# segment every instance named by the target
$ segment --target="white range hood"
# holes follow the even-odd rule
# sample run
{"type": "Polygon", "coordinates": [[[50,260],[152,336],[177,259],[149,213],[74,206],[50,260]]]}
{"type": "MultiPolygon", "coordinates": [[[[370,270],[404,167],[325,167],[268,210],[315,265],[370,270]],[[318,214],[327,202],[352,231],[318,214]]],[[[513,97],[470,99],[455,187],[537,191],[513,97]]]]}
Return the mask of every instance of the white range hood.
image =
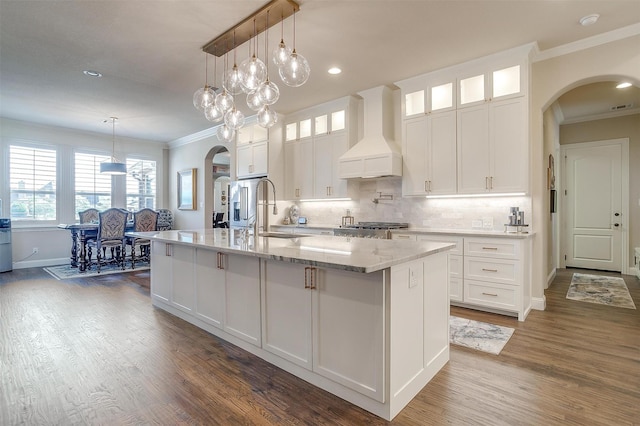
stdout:
{"type": "Polygon", "coordinates": [[[339,158],[339,178],[369,178],[393,176],[402,176],[402,158],[401,153],[393,138],[393,101],[391,89],[385,86],[375,87],[358,93],[364,100],[364,137],[355,145],[339,158]]]}

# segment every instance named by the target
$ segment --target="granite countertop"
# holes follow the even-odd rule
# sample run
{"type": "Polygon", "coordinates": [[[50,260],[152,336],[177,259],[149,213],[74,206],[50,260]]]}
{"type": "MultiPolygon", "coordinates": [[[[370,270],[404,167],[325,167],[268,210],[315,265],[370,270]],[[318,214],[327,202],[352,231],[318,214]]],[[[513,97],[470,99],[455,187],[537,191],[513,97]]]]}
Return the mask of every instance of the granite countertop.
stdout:
{"type": "Polygon", "coordinates": [[[526,239],[531,237],[536,233],[518,232],[508,232],[493,230],[471,229],[449,229],[427,228],[407,228],[409,229],[391,230],[392,234],[420,234],[443,235],[457,236],[478,237],[494,237],[518,239],[526,239]]]}
{"type": "Polygon", "coordinates": [[[310,265],[364,273],[374,272],[426,256],[448,250],[455,246],[449,243],[421,242],[322,236],[294,236],[290,238],[270,237],[249,237],[243,240],[241,230],[231,229],[201,229],[197,230],[179,230],[148,232],[131,232],[126,234],[168,243],[199,247],[223,252],[310,265]]]}

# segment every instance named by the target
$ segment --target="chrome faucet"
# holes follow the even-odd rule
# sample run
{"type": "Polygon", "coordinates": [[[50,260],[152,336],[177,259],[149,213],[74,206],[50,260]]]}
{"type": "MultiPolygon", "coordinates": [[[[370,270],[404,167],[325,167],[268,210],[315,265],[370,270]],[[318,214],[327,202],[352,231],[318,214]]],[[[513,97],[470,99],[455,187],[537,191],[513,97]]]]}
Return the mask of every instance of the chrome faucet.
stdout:
{"type": "MultiPolygon", "coordinates": [[[[254,213],[255,215],[253,225],[253,233],[254,237],[258,237],[259,226],[258,222],[259,218],[258,208],[259,202],[259,194],[261,185],[264,181],[270,183],[273,189],[273,215],[277,215],[278,211],[276,203],[276,189],[274,183],[269,179],[265,177],[259,180],[256,186],[255,206],[254,213]]],[[[265,210],[265,224],[263,224],[263,229],[268,223],[268,219],[266,209],[265,210]]],[[[267,202],[267,206],[269,205],[267,202]]],[[[267,229],[264,230],[267,231],[267,229]]]]}

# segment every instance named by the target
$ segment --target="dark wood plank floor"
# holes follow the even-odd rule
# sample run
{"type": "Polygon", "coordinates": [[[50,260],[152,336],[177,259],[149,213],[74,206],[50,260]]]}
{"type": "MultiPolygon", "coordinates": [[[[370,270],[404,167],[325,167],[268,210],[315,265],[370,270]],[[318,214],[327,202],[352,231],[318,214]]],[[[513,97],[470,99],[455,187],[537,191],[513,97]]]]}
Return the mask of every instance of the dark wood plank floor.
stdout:
{"type": "MultiPolygon", "coordinates": [[[[141,272],[59,281],[37,268],[0,274],[0,425],[139,424],[186,424],[221,425],[322,424],[355,425],[388,423],[273,366],[165,312],[152,307],[148,293],[149,273],[141,272]]],[[[548,310],[532,312],[523,324],[510,317],[453,308],[454,315],[512,327],[517,329],[499,357],[452,345],[450,362],[391,423],[401,425],[640,425],[640,311],[566,300],[565,296],[573,270],[560,270],[552,286],[546,291],[548,310]]],[[[640,308],[640,280],[624,276],[636,305],[640,308]]]]}

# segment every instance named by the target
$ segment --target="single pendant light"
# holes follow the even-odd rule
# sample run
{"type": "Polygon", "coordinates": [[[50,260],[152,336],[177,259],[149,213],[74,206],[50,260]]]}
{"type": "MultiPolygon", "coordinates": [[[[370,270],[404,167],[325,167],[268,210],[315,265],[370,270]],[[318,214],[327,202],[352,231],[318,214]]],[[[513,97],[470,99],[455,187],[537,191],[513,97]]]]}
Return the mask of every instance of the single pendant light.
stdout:
{"type": "Polygon", "coordinates": [[[108,174],[113,175],[125,175],[127,172],[126,164],[118,161],[115,156],[115,123],[118,117],[110,117],[112,124],[112,154],[109,162],[105,161],[100,164],[100,173],[108,174]]]}

